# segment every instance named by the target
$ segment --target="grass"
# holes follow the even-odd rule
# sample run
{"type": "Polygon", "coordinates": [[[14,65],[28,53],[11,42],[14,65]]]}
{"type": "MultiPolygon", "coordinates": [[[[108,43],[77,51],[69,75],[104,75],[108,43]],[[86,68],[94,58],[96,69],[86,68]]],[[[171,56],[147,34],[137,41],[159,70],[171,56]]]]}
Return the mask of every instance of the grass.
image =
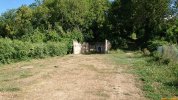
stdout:
{"type": "Polygon", "coordinates": [[[176,72],[176,70],[178,67],[177,65],[162,65],[157,63],[153,61],[151,57],[145,57],[139,52],[135,52],[127,53],[123,51],[120,50],[113,52],[108,56],[119,65],[124,65],[128,66],[128,72],[137,75],[139,80],[143,83],[141,88],[145,93],[145,97],[146,97],[152,100],[159,100],[162,98],[169,98],[173,97],[178,96],[178,77],[176,76],[178,72],[176,72]]]}
{"type": "MultiPolygon", "coordinates": [[[[32,69],[25,68],[26,66],[30,66],[28,65],[32,63],[30,61],[26,62],[24,62],[26,61],[22,62],[6,65],[0,66],[0,92],[12,92],[21,91],[21,89],[23,86],[23,84],[19,84],[18,80],[27,78],[32,76],[37,73],[37,72],[36,68],[39,68],[37,67],[32,69]]],[[[35,66],[39,66],[39,65],[35,63],[34,66],[37,65],[35,66]]]]}
{"type": "Polygon", "coordinates": [[[96,92],[96,95],[99,96],[106,98],[109,98],[111,96],[109,95],[102,90],[100,90],[96,92]]]}
{"type": "Polygon", "coordinates": [[[0,72],[0,92],[13,92],[22,90],[20,88],[19,86],[18,88],[18,82],[16,82],[16,80],[29,77],[32,76],[32,72],[31,72],[28,70],[17,70],[11,69],[13,70],[8,70],[0,72]]]}
{"type": "Polygon", "coordinates": [[[32,72],[29,70],[25,69],[21,69],[13,70],[14,69],[10,70],[10,69],[2,72],[0,72],[0,82],[5,81],[15,81],[17,79],[22,78],[26,78],[32,76],[32,72]]]}
{"type": "Polygon", "coordinates": [[[106,93],[108,92],[103,89],[100,89],[96,91],[86,91],[86,93],[98,96],[104,99],[101,100],[106,100],[111,97],[110,96],[108,93],[106,93]]]}
{"type": "MultiPolygon", "coordinates": [[[[27,61],[23,61],[16,63],[7,64],[3,65],[0,65],[0,92],[11,92],[22,91],[24,87],[31,84],[37,80],[33,79],[28,81],[30,82],[23,82],[23,80],[25,80],[33,76],[39,75],[39,74],[45,70],[55,68],[54,66],[50,66],[51,63],[48,62],[54,62],[54,59],[57,62],[56,58],[62,58],[60,57],[48,57],[44,59],[35,59],[27,61]],[[21,81],[22,80],[22,83],[21,81]]],[[[42,77],[46,78],[50,76],[48,74],[46,71],[43,76],[42,74],[42,77]]]]}
{"type": "Polygon", "coordinates": [[[11,80],[6,81],[8,80],[2,80],[4,81],[0,81],[0,92],[14,92],[22,90],[21,89],[16,82],[10,81],[11,80]]]}
{"type": "Polygon", "coordinates": [[[15,86],[6,86],[4,87],[0,87],[0,92],[13,92],[20,91],[20,88],[15,86]]]}

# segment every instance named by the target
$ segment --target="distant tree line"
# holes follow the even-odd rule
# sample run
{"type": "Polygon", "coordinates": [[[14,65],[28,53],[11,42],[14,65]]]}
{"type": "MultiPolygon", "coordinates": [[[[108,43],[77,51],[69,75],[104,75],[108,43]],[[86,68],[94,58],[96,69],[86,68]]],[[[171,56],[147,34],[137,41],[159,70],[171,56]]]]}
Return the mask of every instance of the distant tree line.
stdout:
{"type": "Polygon", "coordinates": [[[36,0],[34,3],[28,6],[24,5],[17,9],[13,9],[8,11],[4,13],[0,16],[0,34],[1,38],[5,38],[16,39],[23,41],[36,43],[37,42],[57,41],[61,41],[65,38],[75,39],[79,41],[102,41],[106,38],[110,40],[114,48],[118,48],[119,47],[123,48],[136,47],[145,47],[155,41],[165,41],[171,43],[178,43],[178,20],[177,16],[178,10],[178,2],[175,0],[116,0],[112,1],[106,0],[36,0]]]}

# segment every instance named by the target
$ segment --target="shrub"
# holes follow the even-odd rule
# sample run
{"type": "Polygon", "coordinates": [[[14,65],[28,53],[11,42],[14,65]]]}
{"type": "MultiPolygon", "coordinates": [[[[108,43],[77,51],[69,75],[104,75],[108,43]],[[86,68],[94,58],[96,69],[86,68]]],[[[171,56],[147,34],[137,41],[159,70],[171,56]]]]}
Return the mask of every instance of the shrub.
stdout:
{"type": "Polygon", "coordinates": [[[47,46],[49,53],[50,56],[55,56],[66,55],[68,50],[67,45],[63,43],[62,43],[49,42],[48,41],[47,46]]]}
{"type": "Polygon", "coordinates": [[[162,58],[162,56],[160,52],[154,51],[153,54],[153,58],[154,56],[155,61],[160,61],[162,58]]]}
{"type": "Polygon", "coordinates": [[[69,50],[70,44],[68,41],[55,42],[51,42],[43,43],[44,42],[39,43],[23,42],[18,40],[4,39],[0,39],[0,63],[9,63],[14,61],[25,60],[31,58],[43,58],[47,56],[57,56],[66,55],[69,50]]]}
{"type": "Polygon", "coordinates": [[[123,49],[128,48],[128,41],[127,40],[120,37],[115,37],[115,39],[111,39],[110,42],[111,40],[112,47],[113,49],[117,49],[118,47],[121,48],[125,48],[123,49]]]}
{"type": "Polygon", "coordinates": [[[73,49],[73,39],[69,38],[63,38],[62,40],[66,45],[68,49],[68,53],[67,51],[68,54],[72,53],[73,49]]]}
{"type": "Polygon", "coordinates": [[[15,51],[12,45],[14,43],[9,39],[0,39],[0,62],[3,63],[10,63],[13,58],[13,54],[15,51]]]}
{"type": "Polygon", "coordinates": [[[82,33],[80,29],[75,28],[74,30],[70,31],[69,31],[65,34],[64,34],[61,36],[65,39],[68,38],[66,39],[77,40],[79,42],[83,42],[84,38],[82,33]]]}
{"type": "Polygon", "coordinates": [[[46,34],[39,31],[39,29],[37,29],[35,30],[34,31],[32,34],[28,34],[21,37],[23,38],[20,40],[27,42],[37,43],[46,41],[46,34]]]}
{"type": "Polygon", "coordinates": [[[51,31],[48,31],[46,35],[47,41],[51,41],[56,42],[60,41],[61,39],[60,35],[54,30],[49,30],[51,31]]]}
{"type": "Polygon", "coordinates": [[[35,30],[33,34],[31,36],[31,42],[35,43],[42,42],[46,41],[46,38],[45,33],[40,32],[39,30],[35,30]]]}
{"type": "Polygon", "coordinates": [[[23,60],[28,58],[28,54],[30,53],[30,49],[32,48],[32,44],[28,42],[23,42],[18,40],[14,40],[12,46],[14,50],[13,55],[13,59],[18,60],[23,60]]]}
{"type": "Polygon", "coordinates": [[[178,81],[178,64],[173,67],[174,74],[177,78],[178,81]]]}
{"type": "Polygon", "coordinates": [[[32,47],[30,54],[29,52],[29,57],[34,58],[43,58],[49,54],[47,49],[46,44],[42,43],[36,43],[34,44],[33,45],[33,49],[32,47]]]}
{"type": "Polygon", "coordinates": [[[147,46],[150,51],[153,51],[158,50],[156,49],[160,46],[167,45],[169,43],[167,41],[161,40],[153,40],[148,42],[148,46],[147,46]]]}

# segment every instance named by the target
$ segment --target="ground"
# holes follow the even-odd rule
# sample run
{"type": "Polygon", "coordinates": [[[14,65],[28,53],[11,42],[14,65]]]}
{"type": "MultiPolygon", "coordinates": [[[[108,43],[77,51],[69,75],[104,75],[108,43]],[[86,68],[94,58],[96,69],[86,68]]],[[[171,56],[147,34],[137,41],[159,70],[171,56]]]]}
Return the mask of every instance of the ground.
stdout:
{"type": "Polygon", "coordinates": [[[0,67],[0,100],[145,100],[142,92],[139,88],[139,86],[135,76],[126,72],[126,66],[117,64],[112,61],[107,55],[70,55],[63,57],[58,57],[48,58],[40,60],[34,60],[22,62],[14,64],[7,65],[0,67]]]}

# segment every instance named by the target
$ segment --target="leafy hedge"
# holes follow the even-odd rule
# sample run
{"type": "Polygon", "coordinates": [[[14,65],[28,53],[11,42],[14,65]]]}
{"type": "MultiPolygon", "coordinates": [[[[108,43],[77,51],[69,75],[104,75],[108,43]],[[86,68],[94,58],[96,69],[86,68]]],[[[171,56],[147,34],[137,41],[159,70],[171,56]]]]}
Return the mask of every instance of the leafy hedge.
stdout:
{"type": "Polygon", "coordinates": [[[17,61],[24,60],[31,58],[43,58],[47,56],[59,56],[66,55],[69,50],[69,42],[64,41],[58,42],[50,42],[42,43],[44,42],[39,43],[23,42],[18,40],[4,39],[0,39],[0,63],[8,63],[17,61]]]}

